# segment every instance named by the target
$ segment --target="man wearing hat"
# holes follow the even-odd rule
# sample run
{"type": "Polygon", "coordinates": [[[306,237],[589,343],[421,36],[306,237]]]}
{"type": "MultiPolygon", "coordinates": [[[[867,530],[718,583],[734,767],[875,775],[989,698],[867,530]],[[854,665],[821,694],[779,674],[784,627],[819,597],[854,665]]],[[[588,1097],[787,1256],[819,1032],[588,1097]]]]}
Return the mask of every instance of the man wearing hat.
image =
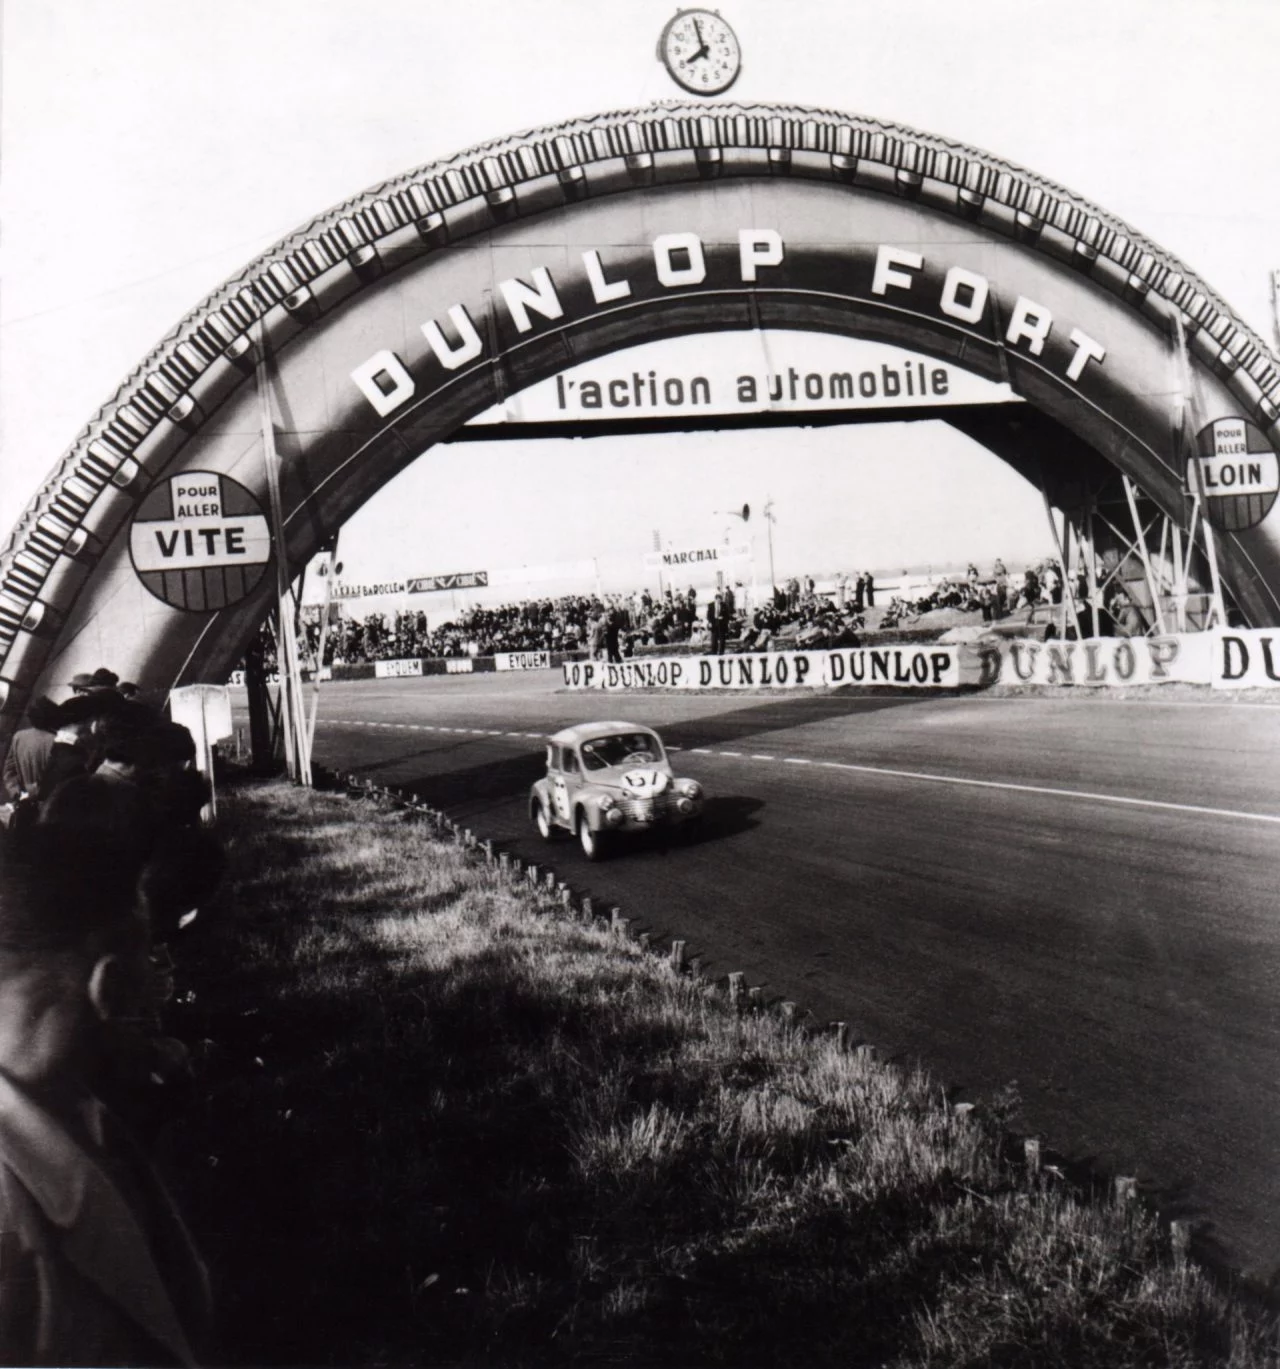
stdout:
{"type": "Polygon", "coordinates": [[[79,672],[70,679],[69,686],[75,696],[85,695],[91,692],[94,687],[94,678],[91,672],[79,672]]]}

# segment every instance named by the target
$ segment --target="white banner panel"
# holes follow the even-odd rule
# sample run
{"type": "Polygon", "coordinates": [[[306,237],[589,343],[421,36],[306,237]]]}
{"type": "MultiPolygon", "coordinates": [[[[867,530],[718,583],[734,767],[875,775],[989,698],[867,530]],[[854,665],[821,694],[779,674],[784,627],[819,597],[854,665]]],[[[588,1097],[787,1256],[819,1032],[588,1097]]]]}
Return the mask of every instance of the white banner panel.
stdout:
{"type": "Polygon", "coordinates": [[[402,580],[365,584],[344,582],[335,580],[331,593],[332,600],[347,600],[395,595],[403,595],[406,591],[406,582],[402,580]]]}
{"type": "Polygon", "coordinates": [[[616,664],[594,661],[564,663],[563,680],[567,688],[618,690],[665,688],[693,690],[820,687],[844,685],[957,688],[960,683],[958,649],[947,646],[907,644],[872,648],[848,648],[808,652],[757,653],[720,656],[635,659],[616,664]]]}
{"type": "Polygon", "coordinates": [[[453,674],[473,673],[473,662],[471,657],[462,657],[458,658],[447,658],[446,663],[446,673],[453,674]]]}
{"type": "Polygon", "coordinates": [[[1011,640],[1000,643],[998,683],[1109,688],[1179,682],[1208,683],[1214,651],[1213,634],[1201,633],[1148,638],[1107,637],[1078,640],[1011,640]]]}
{"type": "Polygon", "coordinates": [[[406,659],[380,660],[374,662],[375,672],[375,678],[391,678],[423,675],[422,662],[419,658],[406,659]]]}
{"type": "Polygon", "coordinates": [[[607,358],[578,365],[518,393],[470,420],[473,425],[486,424],[668,418],[682,416],[818,411],[836,409],[886,409],[1020,401],[1007,384],[990,382],[957,366],[881,342],[790,330],[741,331],[662,339],[610,354],[607,358]]]}
{"type": "Polygon", "coordinates": [[[1216,689],[1261,688],[1275,688],[1280,686],[1280,630],[1272,629],[1223,631],[1211,634],[1215,640],[1211,682],[1216,689]]]}
{"type": "Polygon", "coordinates": [[[718,546],[713,544],[709,546],[672,549],[647,553],[643,557],[643,563],[646,570],[674,573],[724,569],[731,565],[738,566],[750,558],[751,550],[747,545],[718,546]]]}
{"type": "Polygon", "coordinates": [[[494,653],[495,669],[499,671],[509,671],[543,669],[549,669],[552,663],[549,651],[524,651],[522,652],[494,653]]]}
{"type": "Polygon", "coordinates": [[[592,580],[597,574],[597,564],[595,560],[588,560],[530,565],[494,570],[489,573],[489,586],[522,585],[555,580],[592,580]]]}

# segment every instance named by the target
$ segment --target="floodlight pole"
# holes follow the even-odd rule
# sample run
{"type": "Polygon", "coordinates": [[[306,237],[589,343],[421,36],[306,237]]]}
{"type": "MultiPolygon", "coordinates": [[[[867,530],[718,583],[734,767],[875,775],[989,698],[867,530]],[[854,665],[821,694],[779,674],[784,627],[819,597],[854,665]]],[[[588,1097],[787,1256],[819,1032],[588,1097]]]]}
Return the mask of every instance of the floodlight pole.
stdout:
{"type": "Polygon", "coordinates": [[[772,497],[768,496],[762,511],[767,527],[770,576],[770,592],[771,598],[776,585],[776,579],[774,569],[774,558],[772,538],[772,528],[775,520],[772,497]]]}

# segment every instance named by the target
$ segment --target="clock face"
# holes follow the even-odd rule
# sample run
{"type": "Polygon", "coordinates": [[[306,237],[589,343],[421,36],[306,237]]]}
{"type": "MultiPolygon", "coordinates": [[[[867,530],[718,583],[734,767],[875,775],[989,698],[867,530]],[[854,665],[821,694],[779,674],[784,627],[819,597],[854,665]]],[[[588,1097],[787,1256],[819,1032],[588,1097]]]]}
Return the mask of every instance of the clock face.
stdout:
{"type": "Polygon", "coordinates": [[[712,11],[700,9],[679,11],[666,27],[660,40],[659,54],[673,79],[686,90],[694,94],[715,95],[729,88],[737,77],[741,66],[741,52],[736,36],[728,23],[712,11]]]}

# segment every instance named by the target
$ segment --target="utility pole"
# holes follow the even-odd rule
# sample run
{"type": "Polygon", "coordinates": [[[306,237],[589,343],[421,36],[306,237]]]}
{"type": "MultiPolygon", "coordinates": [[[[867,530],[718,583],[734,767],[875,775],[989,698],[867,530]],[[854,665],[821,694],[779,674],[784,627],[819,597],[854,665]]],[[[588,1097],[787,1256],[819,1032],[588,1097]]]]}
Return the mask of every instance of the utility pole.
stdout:
{"type": "MultiPolygon", "coordinates": [[[[751,510],[749,503],[744,503],[740,510],[715,511],[722,514],[740,519],[745,527],[750,518],[751,510]]],[[[752,568],[753,596],[757,596],[754,555],[752,552],[752,568]]],[[[725,534],[725,543],[727,549],[730,544],[730,527],[726,525],[725,534]]]]}
{"type": "Polygon", "coordinates": [[[770,594],[776,587],[776,578],[774,568],[774,558],[772,538],[772,528],[776,520],[773,511],[773,501],[770,495],[763,508],[762,513],[767,525],[770,579],[770,594]]]}

